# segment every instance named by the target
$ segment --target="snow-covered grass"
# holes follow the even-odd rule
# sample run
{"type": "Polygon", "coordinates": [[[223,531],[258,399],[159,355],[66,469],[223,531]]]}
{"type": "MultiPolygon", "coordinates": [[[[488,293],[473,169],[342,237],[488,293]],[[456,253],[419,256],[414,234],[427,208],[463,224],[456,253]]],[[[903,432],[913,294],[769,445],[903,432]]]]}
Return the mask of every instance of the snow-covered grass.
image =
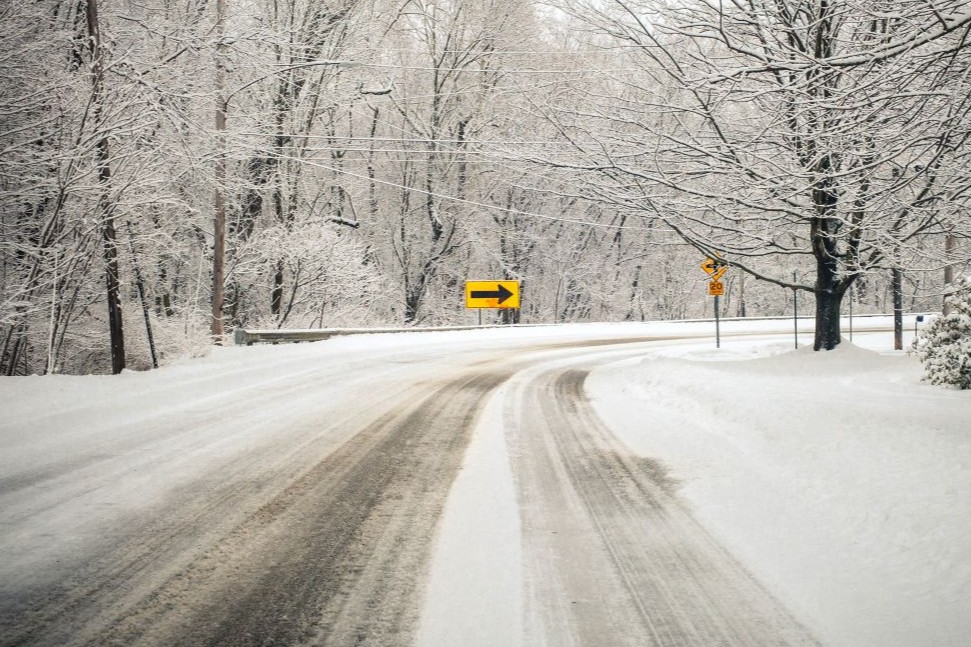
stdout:
{"type": "Polygon", "coordinates": [[[793,351],[791,341],[728,339],[721,350],[698,344],[668,346],[643,357],[600,368],[588,379],[587,388],[600,415],[636,453],[663,461],[680,484],[679,493],[702,522],[828,645],[864,646],[967,645],[971,628],[971,394],[922,384],[920,364],[902,352],[887,351],[888,334],[861,334],[832,353],[793,351]]]}

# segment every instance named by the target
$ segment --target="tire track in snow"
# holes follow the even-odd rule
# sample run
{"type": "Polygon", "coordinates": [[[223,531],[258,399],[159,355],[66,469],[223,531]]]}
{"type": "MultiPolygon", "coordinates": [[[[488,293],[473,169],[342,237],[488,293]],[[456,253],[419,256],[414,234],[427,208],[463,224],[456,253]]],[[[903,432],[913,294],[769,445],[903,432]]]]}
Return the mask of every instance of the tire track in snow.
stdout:
{"type": "MultiPolygon", "coordinates": [[[[395,410],[378,418],[272,498],[179,571],[169,575],[120,609],[113,588],[121,580],[133,587],[117,569],[8,624],[4,644],[64,644],[111,645],[163,644],[248,645],[283,644],[348,645],[408,645],[413,638],[434,530],[469,439],[474,420],[488,393],[508,377],[509,373],[482,368],[411,389],[395,410]]],[[[151,566],[164,570],[165,563],[154,563],[151,553],[140,553],[139,578],[152,578],[151,566]]],[[[152,536],[130,538],[132,551],[141,538],[151,545],[152,536]]],[[[191,523],[205,523],[197,514],[191,523]]]]}
{"type": "Polygon", "coordinates": [[[520,493],[524,531],[526,582],[526,645],[613,645],[706,646],[815,645],[815,641],[691,516],[677,500],[660,464],[630,455],[597,418],[583,395],[584,370],[549,371],[523,385],[510,411],[507,426],[520,493]]]}

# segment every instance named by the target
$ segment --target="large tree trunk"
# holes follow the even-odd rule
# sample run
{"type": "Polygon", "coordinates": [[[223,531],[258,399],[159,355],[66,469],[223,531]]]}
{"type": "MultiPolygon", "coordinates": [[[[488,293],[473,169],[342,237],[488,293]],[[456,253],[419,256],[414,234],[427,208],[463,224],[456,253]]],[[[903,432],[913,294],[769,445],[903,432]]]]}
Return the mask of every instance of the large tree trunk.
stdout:
{"type": "MultiPolygon", "coordinates": [[[[814,165],[817,178],[811,190],[813,203],[816,213],[811,222],[810,238],[813,255],[816,261],[816,282],[815,286],[816,308],[816,320],[814,342],[814,350],[832,350],[841,343],[840,318],[840,306],[844,291],[849,284],[841,282],[838,277],[839,261],[839,252],[837,248],[837,235],[841,222],[836,216],[839,197],[835,187],[833,158],[830,154],[823,154],[814,165]]],[[[829,95],[825,87],[820,90],[825,97],[829,95]]]]}
{"type": "Polygon", "coordinates": [[[404,322],[406,326],[417,322],[418,314],[421,304],[423,294],[423,290],[413,289],[405,289],[405,305],[404,322]]]}
{"type": "MultiPolygon", "coordinates": [[[[110,201],[109,189],[111,178],[109,162],[109,148],[107,135],[102,132],[96,144],[96,155],[100,193],[98,204],[102,225],[103,252],[106,270],[106,286],[112,374],[120,374],[126,366],[122,316],[119,291],[119,268],[115,228],[110,201]]],[[[103,97],[104,65],[104,51],[101,45],[97,0],[88,0],[86,10],[87,23],[93,56],[93,98],[96,127],[102,128],[101,117],[103,97]]]]}
{"type": "Polygon", "coordinates": [[[840,312],[842,297],[849,283],[839,281],[837,272],[838,264],[832,239],[827,236],[825,218],[823,223],[814,234],[814,253],[817,261],[816,282],[815,286],[816,312],[814,350],[831,350],[837,347],[841,341],[840,312]]]}
{"type": "Polygon", "coordinates": [[[116,234],[113,219],[109,217],[105,222],[103,229],[104,255],[106,266],[106,280],[109,320],[109,327],[112,370],[112,374],[120,374],[126,366],[122,313],[120,305],[116,234]]]}
{"type": "Polygon", "coordinates": [[[818,283],[815,291],[816,303],[816,326],[814,342],[814,350],[832,350],[841,342],[840,312],[842,293],[832,289],[820,289],[818,283]]]}

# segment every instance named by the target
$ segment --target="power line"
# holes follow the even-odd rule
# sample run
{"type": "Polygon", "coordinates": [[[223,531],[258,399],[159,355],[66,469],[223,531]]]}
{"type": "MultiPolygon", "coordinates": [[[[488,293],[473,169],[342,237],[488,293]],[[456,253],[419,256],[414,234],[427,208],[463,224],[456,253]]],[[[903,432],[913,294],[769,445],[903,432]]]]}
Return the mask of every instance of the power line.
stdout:
{"type": "Polygon", "coordinates": [[[572,69],[568,68],[544,70],[540,69],[481,68],[476,68],[472,66],[460,67],[415,66],[392,64],[369,63],[361,62],[356,67],[368,67],[384,69],[422,71],[449,72],[468,72],[514,74],[598,74],[642,72],[643,68],[588,68],[572,69]]]}
{"type": "MultiPolygon", "coordinates": [[[[535,55],[539,56],[562,55],[568,55],[587,56],[606,53],[615,50],[645,49],[643,45],[629,45],[611,45],[593,49],[579,50],[494,50],[482,51],[482,55],[535,55]]],[[[360,47],[348,46],[345,51],[375,52],[379,53],[396,52],[413,52],[417,54],[424,54],[424,52],[410,48],[360,47]]],[[[439,54],[464,54],[469,53],[469,49],[443,49],[435,52],[439,54]]]]}
{"type": "Polygon", "coordinates": [[[429,191],[367,176],[316,162],[277,154],[278,158],[295,161],[340,174],[400,189],[431,196],[441,199],[495,211],[557,222],[611,230],[617,230],[650,231],[646,228],[621,225],[607,224],[588,221],[557,217],[544,214],[497,206],[429,191]]]}
{"type": "Polygon", "coordinates": [[[386,143],[443,144],[453,144],[465,146],[477,145],[492,146],[543,145],[573,147],[570,142],[556,142],[549,140],[521,140],[515,141],[487,140],[467,140],[434,138],[404,138],[357,136],[284,133],[252,132],[245,131],[232,133],[232,135],[266,137],[274,137],[281,136],[294,139],[321,139],[345,141],[386,143]]]}

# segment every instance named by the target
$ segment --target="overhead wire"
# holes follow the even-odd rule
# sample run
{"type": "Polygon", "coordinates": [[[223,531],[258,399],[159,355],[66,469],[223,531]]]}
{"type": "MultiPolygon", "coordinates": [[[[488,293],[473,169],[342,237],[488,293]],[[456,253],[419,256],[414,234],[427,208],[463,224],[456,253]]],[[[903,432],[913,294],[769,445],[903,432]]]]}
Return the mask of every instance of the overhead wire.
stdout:
{"type": "Polygon", "coordinates": [[[237,131],[233,135],[247,136],[270,137],[284,136],[289,138],[315,140],[319,139],[349,141],[364,142],[433,144],[460,144],[464,146],[472,145],[499,146],[530,146],[534,145],[573,146],[567,142],[556,142],[549,140],[463,140],[447,138],[410,138],[378,137],[346,135],[312,134],[280,133],[237,131]]]}
{"type": "Polygon", "coordinates": [[[588,68],[572,69],[568,68],[556,69],[532,69],[488,68],[477,68],[472,66],[458,67],[424,66],[419,66],[360,62],[355,67],[368,67],[382,69],[389,69],[419,71],[484,73],[521,74],[604,74],[622,72],[637,72],[644,71],[639,68],[588,68]]]}
{"type": "Polygon", "coordinates": [[[371,177],[315,161],[278,154],[274,157],[298,162],[347,176],[430,196],[444,200],[504,213],[568,224],[579,225],[610,230],[651,231],[649,228],[601,223],[585,220],[565,218],[483,203],[468,199],[444,194],[371,177]]]}

